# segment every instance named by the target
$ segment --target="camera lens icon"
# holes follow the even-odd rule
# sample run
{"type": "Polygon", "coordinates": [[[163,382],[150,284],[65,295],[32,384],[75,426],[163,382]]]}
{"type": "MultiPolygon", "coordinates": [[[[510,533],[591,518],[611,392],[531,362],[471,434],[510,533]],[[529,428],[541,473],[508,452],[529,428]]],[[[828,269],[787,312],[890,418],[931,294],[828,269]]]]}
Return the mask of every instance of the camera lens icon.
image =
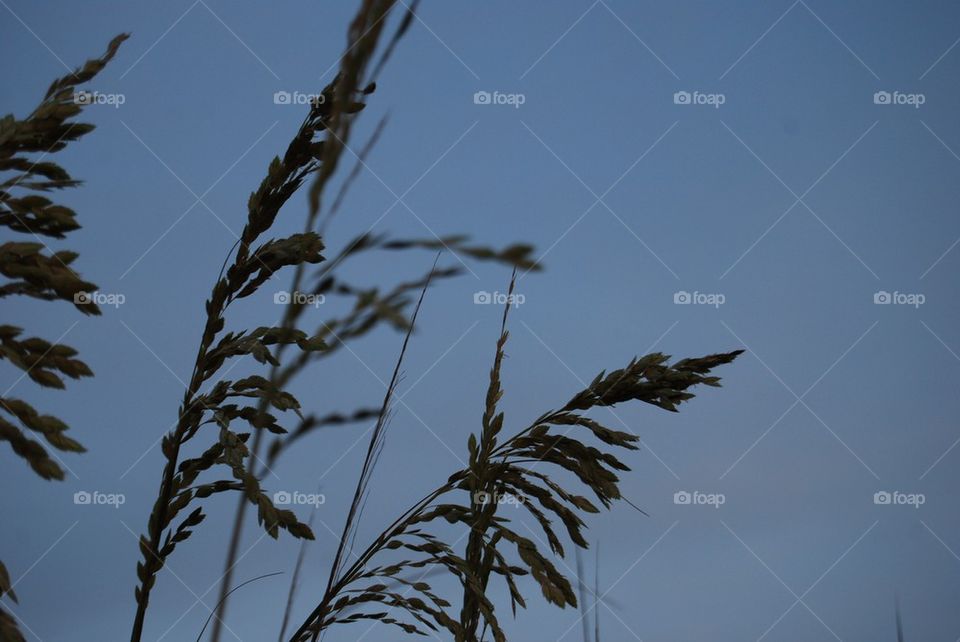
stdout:
{"type": "Polygon", "coordinates": [[[474,104],[480,105],[484,105],[491,104],[492,98],[490,92],[484,91],[476,91],[473,97],[474,104]]]}
{"type": "Polygon", "coordinates": [[[891,500],[892,498],[891,493],[884,491],[879,491],[874,494],[874,503],[878,505],[887,505],[891,504],[891,500]]]}
{"type": "Polygon", "coordinates": [[[678,491],[674,493],[674,503],[678,505],[689,505],[691,502],[691,494],[686,491],[678,491]]]}
{"type": "Polygon", "coordinates": [[[886,91],[879,91],[874,93],[873,100],[875,104],[880,105],[884,105],[891,104],[891,94],[886,91]]]}
{"type": "Polygon", "coordinates": [[[679,91],[674,93],[673,98],[673,102],[678,105],[686,105],[691,104],[691,94],[686,91],[679,91]]]}
{"type": "Polygon", "coordinates": [[[274,504],[279,505],[288,505],[292,502],[292,497],[290,493],[286,491],[278,491],[274,493],[273,498],[274,504]]]}
{"type": "Polygon", "coordinates": [[[690,304],[692,300],[691,293],[684,291],[679,291],[674,293],[673,298],[674,304],[682,304],[680,305],[690,304]]]}
{"type": "Polygon", "coordinates": [[[882,305],[889,304],[892,302],[891,294],[886,291],[879,291],[875,293],[873,298],[874,304],[882,305]]]}

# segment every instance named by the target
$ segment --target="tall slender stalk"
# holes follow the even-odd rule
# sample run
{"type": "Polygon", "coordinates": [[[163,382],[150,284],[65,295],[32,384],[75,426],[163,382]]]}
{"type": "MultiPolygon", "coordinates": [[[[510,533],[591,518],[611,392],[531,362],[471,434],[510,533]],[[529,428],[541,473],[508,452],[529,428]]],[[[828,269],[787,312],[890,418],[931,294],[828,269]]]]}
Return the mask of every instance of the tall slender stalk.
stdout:
{"type": "MultiPolygon", "coordinates": [[[[378,288],[359,288],[339,277],[338,270],[345,262],[372,250],[401,251],[419,249],[449,251],[462,260],[492,261],[527,270],[536,270],[540,267],[530,256],[533,248],[524,244],[515,244],[499,250],[470,244],[467,237],[460,235],[418,239],[402,239],[366,232],[349,241],[330,261],[321,265],[315,276],[316,285],[308,290],[315,295],[348,297],[354,301],[353,309],[344,316],[326,320],[318,326],[315,334],[331,343],[324,352],[298,353],[289,363],[272,367],[269,378],[274,387],[283,388],[312,362],[329,357],[341,347],[385,324],[405,332],[411,324],[412,295],[427,283],[459,275],[458,268],[434,268],[424,276],[401,283],[382,294],[378,288]]],[[[384,120],[380,122],[369,142],[358,154],[347,147],[353,120],[333,117],[328,125],[321,157],[322,163],[310,191],[310,207],[305,230],[322,232],[343,204],[345,195],[365,164],[365,157],[383,132],[384,120]],[[328,211],[320,211],[323,194],[345,150],[356,157],[354,168],[344,180],[328,211]]],[[[350,27],[347,51],[343,58],[339,76],[343,94],[349,94],[351,88],[365,86],[365,93],[373,90],[379,73],[413,22],[419,0],[403,3],[404,12],[369,76],[364,77],[364,71],[373,59],[395,0],[365,0],[350,27]]],[[[264,462],[260,456],[265,436],[259,431],[252,437],[248,473],[259,478],[266,473],[281,453],[297,440],[317,429],[332,424],[365,420],[377,416],[374,409],[360,409],[349,414],[331,413],[325,417],[307,416],[292,434],[277,437],[271,445],[264,462]],[[257,472],[255,462],[263,464],[257,472]]],[[[235,514],[220,589],[221,601],[211,638],[218,642],[228,603],[227,595],[237,562],[248,503],[240,498],[235,514]]],[[[281,328],[294,327],[305,307],[291,303],[286,307],[281,328]]],[[[304,291],[305,269],[296,269],[290,292],[304,291]]],[[[343,108],[349,110],[354,106],[346,102],[343,108]]]]}
{"type": "MultiPolygon", "coordinates": [[[[147,539],[141,538],[141,548],[148,562],[143,567],[140,586],[137,590],[137,606],[131,636],[131,642],[140,642],[151,591],[155,583],[156,574],[162,567],[164,561],[160,554],[161,542],[168,520],[169,505],[172,497],[174,477],[179,460],[180,449],[191,427],[198,423],[194,409],[197,394],[203,382],[200,367],[216,333],[213,328],[223,312],[226,304],[225,292],[219,294],[215,287],[208,309],[207,327],[202,336],[190,382],[185,391],[178,415],[179,419],[173,432],[164,437],[162,447],[166,460],[162,475],[160,489],[148,524],[147,539]],[[211,302],[216,313],[210,314],[211,302]]],[[[138,575],[141,568],[138,563],[138,575]]]]}
{"type": "Polygon", "coordinates": [[[175,427],[161,442],[165,463],[158,494],[149,521],[146,535],[139,540],[143,559],[138,565],[137,609],[131,634],[133,642],[141,639],[151,590],[166,559],[205,517],[199,507],[174,529],[172,521],[192,500],[235,489],[258,508],[259,520],[273,537],[281,527],[296,537],[313,538],[312,532],[290,511],[277,509],[247,467],[249,433],[237,433],[230,429],[233,421],[244,420],[257,431],[286,432],[267,411],[268,407],[299,412],[300,403],[276,383],[257,375],[236,381],[221,380],[204,390],[227,360],[248,355],[277,369],[284,346],[295,346],[302,352],[313,352],[327,348],[321,338],[310,337],[290,324],[280,327],[263,327],[249,331],[224,333],[225,314],[232,301],[252,295],[280,268],[322,262],[323,243],[317,234],[308,232],[262,242],[258,240],[271,228],[282,207],[310,175],[320,172],[325,141],[314,142],[315,135],[361,109],[357,94],[367,94],[343,85],[339,77],[324,89],[323,99],[314,103],[284,155],[271,161],[266,177],[249,199],[247,223],[220,273],[205,307],[207,318],[188,386],[184,393],[175,427]],[[181,450],[208,422],[220,427],[219,440],[198,458],[181,460],[181,450]],[[197,475],[221,463],[229,468],[233,479],[194,486],[197,475]],[[225,403],[229,398],[252,398],[258,402],[256,407],[225,403]],[[274,355],[269,346],[278,346],[274,355]],[[208,411],[213,417],[203,421],[208,411]]]}
{"type": "MultiPolygon", "coordinates": [[[[327,130],[330,134],[323,143],[321,168],[310,191],[310,209],[304,228],[305,232],[311,232],[314,228],[321,209],[320,198],[323,189],[334,172],[350,135],[352,118],[341,118],[341,114],[350,114],[353,104],[348,100],[360,86],[364,71],[370,58],[376,50],[384,21],[396,0],[364,0],[350,27],[348,35],[348,47],[342,59],[339,76],[343,90],[338,95],[327,130]]],[[[246,502],[240,500],[235,513],[231,537],[228,546],[224,572],[220,582],[220,598],[217,608],[217,616],[211,636],[212,642],[219,642],[223,622],[228,604],[229,590],[239,550],[246,510],[246,502]]],[[[293,327],[303,306],[287,305],[281,327],[293,327]]],[[[281,372],[276,365],[270,372],[270,380],[276,385],[285,385],[293,375],[294,371],[281,372]]],[[[253,460],[259,456],[263,434],[258,432],[254,437],[249,473],[253,472],[253,460]]],[[[304,270],[301,264],[296,270],[291,291],[299,292],[304,270]]],[[[371,90],[376,85],[372,81],[368,86],[371,90]]],[[[414,7],[420,1],[414,0],[414,7]]]]}
{"type": "Polygon", "coordinates": [[[358,513],[363,502],[372,473],[382,445],[391,401],[399,381],[400,371],[423,300],[429,285],[429,280],[424,284],[414,310],[409,327],[404,337],[403,343],[380,408],[377,419],[369,441],[367,451],[339,540],[337,549],[331,567],[324,597],[311,615],[294,635],[292,639],[299,639],[298,636],[310,631],[315,641],[322,631],[321,625],[312,630],[307,627],[312,618],[322,622],[323,614],[327,611],[330,599],[336,596],[333,587],[337,584],[352,534],[357,526],[358,513]]]}
{"type": "MultiPolygon", "coordinates": [[[[497,436],[502,428],[504,418],[502,413],[497,414],[497,405],[503,394],[500,373],[504,356],[504,350],[509,334],[506,328],[510,307],[508,303],[503,310],[500,335],[497,341],[493,366],[490,372],[479,442],[474,439],[469,443],[470,456],[467,482],[470,489],[471,515],[469,519],[469,535],[464,557],[467,563],[477,573],[481,591],[485,594],[494,562],[494,548],[486,541],[486,534],[497,511],[497,497],[499,490],[496,471],[492,467],[491,456],[497,444],[497,436]]],[[[481,619],[481,608],[477,592],[464,590],[460,620],[461,630],[458,642],[477,640],[477,632],[481,619]]],[[[512,301],[516,282],[516,271],[514,271],[509,286],[506,301],[512,301]]]]}

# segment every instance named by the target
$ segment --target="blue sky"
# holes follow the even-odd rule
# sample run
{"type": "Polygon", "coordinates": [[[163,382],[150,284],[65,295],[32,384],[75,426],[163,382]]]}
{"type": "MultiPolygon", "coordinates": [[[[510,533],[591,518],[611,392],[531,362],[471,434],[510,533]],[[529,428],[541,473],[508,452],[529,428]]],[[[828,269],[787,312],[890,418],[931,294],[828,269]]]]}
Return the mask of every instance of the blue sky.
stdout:
{"type": "MultiPolygon", "coordinates": [[[[602,627],[608,640],[894,640],[893,597],[899,593],[908,639],[952,642],[960,636],[960,518],[957,510],[960,311],[957,301],[960,109],[960,10],[948,2],[646,2],[566,0],[549,4],[426,2],[358,122],[357,149],[386,113],[390,122],[326,239],[331,248],[369,228],[406,237],[465,233],[484,244],[534,243],[547,270],[520,279],[524,303],[512,313],[503,405],[509,431],[562,404],[596,374],[654,349],[682,357],[742,347],[749,352],[723,371],[724,389],[707,389],[676,416],[648,407],[623,407],[600,418],[641,435],[643,450],[629,455],[624,491],[650,518],[621,506],[592,520],[589,539],[598,544],[602,627]],[[722,506],[675,503],[677,492],[723,497],[722,506]],[[922,499],[922,505],[874,503],[877,492],[922,499]],[[475,103],[476,92],[497,93],[520,105],[475,103]]],[[[0,551],[16,583],[19,615],[35,640],[125,640],[132,620],[136,534],[144,529],[163,463],[156,442],[173,423],[203,323],[203,301],[245,218],[246,199],[297,128],[305,107],[274,103],[275,91],[311,93],[333,75],[354,3],[176,1],[162,4],[2,1],[3,111],[27,115],[53,78],[99,52],[121,30],[134,34],[90,90],[124,97],[122,106],[93,105],[84,114],[99,129],[57,159],[86,184],[62,195],[84,225],[63,244],[78,251],[81,274],[126,301],[98,318],[82,318],[65,304],[6,300],[5,320],[77,347],[97,375],[59,392],[40,391],[5,364],[0,386],[65,421],[90,453],[64,458],[72,473],[64,483],[44,483],[5,453],[0,551]],[[75,505],[77,491],[124,494],[122,507],[75,505]]],[[[393,515],[460,466],[469,432],[477,430],[501,310],[473,303],[474,292],[504,292],[510,275],[501,267],[471,263],[465,276],[429,291],[404,369],[405,381],[359,538],[373,536],[393,515]]],[[[363,449],[362,428],[328,430],[282,461],[268,489],[324,493],[296,613],[305,613],[321,590],[363,449]]],[[[194,639],[214,603],[234,501],[212,501],[205,526],[174,555],[154,591],[145,640],[194,639]]],[[[401,339],[383,330],[299,378],[293,390],[308,407],[325,413],[378,402],[401,339]]],[[[259,640],[276,634],[297,545],[291,539],[265,540],[251,523],[236,579],[287,571],[236,593],[226,639],[259,640]]],[[[514,640],[579,640],[578,614],[552,610],[528,584],[529,613],[506,625],[514,640]]],[[[396,283],[429,269],[430,253],[374,256],[350,267],[349,278],[364,285],[396,283]]],[[[265,326],[281,318],[269,295],[290,285],[283,275],[233,312],[231,328],[265,326]]],[[[301,195],[284,208],[275,235],[300,231],[307,207],[301,195]]],[[[331,630],[328,640],[394,640],[393,630],[331,630]]],[[[332,302],[305,315],[316,324],[337,310],[332,302]]]]}

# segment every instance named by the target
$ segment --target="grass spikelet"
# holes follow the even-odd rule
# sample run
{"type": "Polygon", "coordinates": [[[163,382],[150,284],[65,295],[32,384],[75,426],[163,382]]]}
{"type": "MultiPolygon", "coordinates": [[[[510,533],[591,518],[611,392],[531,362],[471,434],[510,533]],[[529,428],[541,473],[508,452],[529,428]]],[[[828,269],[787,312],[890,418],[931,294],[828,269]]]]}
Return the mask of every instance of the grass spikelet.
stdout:
{"type": "MultiPolygon", "coordinates": [[[[78,254],[69,250],[53,251],[44,239],[62,239],[80,227],[75,212],[44,194],[77,186],[81,183],[49,157],[93,130],[94,126],[72,120],[81,114],[85,101],[78,99],[77,87],[93,79],[110,61],[128,35],[122,34],[112,39],[102,57],[89,60],[74,72],[53,81],[40,104],[22,121],[9,114],[0,118],[0,172],[11,174],[0,179],[0,225],[13,232],[31,237],[30,241],[10,241],[0,244],[0,298],[23,296],[46,301],[65,301],[85,315],[100,315],[95,299],[97,285],[82,278],[73,266],[78,254]]],[[[24,400],[4,396],[0,400],[0,441],[9,443],[15,455],[26,462],[37,475],[46,480],[64,480],[64,462],[30,434],[39,438],[56,451],[80,453],[86,448],[65,433],[69,426],[58,418],[41,413],[24,400]]],[[[0,360],[6,360],[43,388],[64,389],[64,377],[75,379],[94,375],[72,347],[33,336],[22,337],[25,329],[5,324],[0,325],[0,360]]],[[[18,642],[24,639],[15,619],[0,607],[0,639],[18,642]]],[[[0,562],[0,595],[16,601],[5,566],[0,562]]]]}

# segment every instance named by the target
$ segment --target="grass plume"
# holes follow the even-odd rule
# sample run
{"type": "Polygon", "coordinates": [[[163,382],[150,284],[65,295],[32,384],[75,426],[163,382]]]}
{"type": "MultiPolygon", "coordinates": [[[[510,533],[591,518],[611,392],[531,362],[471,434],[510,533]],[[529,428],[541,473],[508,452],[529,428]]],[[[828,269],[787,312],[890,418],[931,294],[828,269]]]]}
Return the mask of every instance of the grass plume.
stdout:
{"type": "MultiPolygon", "coordinates": [[[[468,439],[469,464],[409,508],[382,531],[343,569],[336,561],[324,595],[289,640],[295,642],[315,640],[331,626],[372,620],[395,626],[408,633],[446,630],[456,642],[478,642],[481,628],[490,630],[496,642],[507,640],[487,593],[491,576],[500,576],[508,587],[513,613],[527,605],[515,578],[529,575],[537,582],[546,601],[561,607],[578,605],[571,581],[558,570],[549,557],[566,555],[562,539],[551,522],[554,517],[563,525],[566,538],[579,548],[586,548],[584,516],[600,510],[591,500],[533,467],[539,463],[552,470],[569,472],[605,508],[621,498],[617,473],[630,470],[609,449],[636,450],[637,436],[610,429],[583,414],[592,409],[639,400],[672,411],[695,395],[688,390],[699,384],[719,387],[719,378],[709,374],[714,368],[732,362],[742,350],[665,364],[669,358],[659,353],[631,360],[625,368],[599,375],[558,410],[547,411],[526,427],[500,441],[505,419],[497,405],[503,394],[501,371],[508,337],[506,305],[487,388],[480,431],[468,439]],[[518,533],[501,510],[500,496],[517,497],[549,542],[549,553],[518,533]],[[451,602],[436,593],[422,575],[435,567],[455,577],[462,588],[460,615],[454,616],[451,602]],[[468,541],[462,555],[435,530],[444,523],[466,528],[468,541]],[[404,553],[405,559],[393,562],[379,559],[393,552],[404,553]],[[417,580],[400,579],[404,572],[422,573],[417,580]],[[402,593],[393,587],[397,582],[406,588],[402,593]],[[598,446],[581,441],[586,436],[598,446]]],[[[345,528],[341,548],[349,538],[345,528]]]]}
{"type": "MultiPolygon", "coordinates": [[[[62,239],[80,227],[75,211],[43,195],[80,185],[63,167],[46,158],[93,131],[94,125],[74,121],[86,103],[77,87],[94,79],[108,64],[128,35],[122,34],[112,39],[102,57],[88,60],[82,67],[52,82],[40,104],[22,121],[10,114],[0,118],[0,172],[13,173],[0,181],[0,225],[13,232],[30,236],[34,241],[10,241],[0,244],[0,275],[6,278],[0,286],[0,300],[18,295],[45,301],[65,301],[85,315],[101,314],[93,296],[98,286],[82,278],[73,266],[79,254],[68,250],[53,251],[43,238],[62,239]]],[[[15,455],[24,460],[37,475],[46,480],[64,480],[65,472],[62,460],[29,435],[37,435],[56,451],[82,453],[86,448],[65,433],[69,426],[57,417],[41,413],[25,401],[5,396],[0,398],[0,441],[9,443],[15,455]]],[[[94,375],[73,347],[34,336],[23,337],[24,328],[0,323],[0,360],[6,360],[43,388],[64,389],[64,377],[75,379],[94,375]]],[[[13,616],[0,608],[0,639],[18,642],[25,640],[13,616]]],[[[7,569],[0,561],[0,597],[17,601],[7,569]]]]}
{"type": "MultiPolygon", "coordinates": [[[[511,301],[518,273],[540,269],[531,245],[520,243],[492,249],[455,234],[418,238],[368,231],[332,240],[326,232],[334,216],[346,217],[345,200],[386,128],[385,117],[358,153],[351,148],[356,120],[376,91],[378,77],[415,21],[419,1],[362,0],[349,28],[338,72],[311,103],[284,152],[267,163],[266,174],[247,200],[245,225],[211,286],[192,369],[171,427],[161,440],[163,464],[146,528],[140,537],[131,642],[142,641],[152,593],[167,561],[206,519],[204,501],[229,492],[238,498],[217,604],[198,635],[219,641],[231,593],[260,577],[235,585],[232,579],[248,510],[255,507],[260,528],[276,539],[282,530],[302,541],[279,634],[294,642],[315,642],[333,626],[369,621],[391,625],[408,634],[444,633],[457,642],[480,642],[488,631],[496,642],[507,639],[490,595],[492,583],[505,583],[513,616],[527,604],[517,578],[531,577],[548,603],[561,607],[585,607],[586,589],[581,577],[579,593],[557,564],[573,549],[587,549],[587,517],[622,500],[620,476],[631,469],[620,458],[637,447],[638,436],[606,427],[591,411],[638,401],[672,412],[694,397],[695,385],[719,386],[712,370],[733,361],[742,350],[673,362],[661,352],[632,358],[623,367],[598,374],[586,388],[531,421],[512,425],[501,410],[510,305],[504,307],[477,428],[466,440],[466,464],[392,520],[375,537],[358,545],[358,528],[381,453],[402,368],[428,289],[463,273],[460,267],[439,265],[441,257],[452,255],[466,268],[467,261],[488,262],[514,269],[506,299],[511,301]],[[323,593],[313,598],[309,612],[294,617],[293,602],[312,528],[292,511],[278,508],[262,484],[269,468],[327,428],[372,423],[372,430],[323,593]],[[379,329],[403,334],[402,345],[381,403],[357,408],[306,408],[288,391],[295,378],[379,329]],[[339,300],[343,311],[307,325],[305,297],[293,297],[276,324],[226,331],[233,304],[292,272],[290,291],[339,300]],[[432,266],[390,286],[355,282],[345,270],[377,253],[424,252],[437,254],[432,266]],[[274,237],[276,222],[296,194],[306,196],[308,206],[300,233],[274,237]],[[229,379],[230,368],[249,356],[260,365],[261,373],[229,379]],[[438,575],[455,581],[455,595],[444,597],[426,579],[438,575]],[[515,526],[522,521],[538,528],[543,537],[525,538],[515,526]],[[512,497],[523,512],[505,513],[501,499],[512,497]],[[353,166],[341,180],[338,171],[353,156],[353,166]]],[[[7,115],[0,120],[0,171],[13,173],[0,184],[0,225],[36,240],[0,244],[0,297],[25,296],[45,301],[66,300],[83,314],[100,314],[91,294],[97,287],[73,270],[76,252],[49,250],[43,238],[61,239],[78,227],[75,212],[44,195],[80,183],[47,157],[88,133],[93,126],[71,121],[82,109],[76,87],[94,78],[115,55],[126,35],[111,40],[105,54],[52,84],[40,105],[23,121],[7,115]]],[[[56,451],[83,452],[82,444],[65,435],[67,425],[18,399],[0,398],[0,439],[45,480],[65,478],[56,451]]],[[[93,375],[72,347],[25,335],[21,328],[0,324],[0,355],[42,387],[64,388],[64,379],[93,375]]],[[[0,608],[0,640],[24,640],[12,615],[0,608]]],[[[7,569],[0,562],[0,598],[17,599],[7,569]]],[[[599,625],[595,617],[594,642],[599,641],[599,625]]]]}

